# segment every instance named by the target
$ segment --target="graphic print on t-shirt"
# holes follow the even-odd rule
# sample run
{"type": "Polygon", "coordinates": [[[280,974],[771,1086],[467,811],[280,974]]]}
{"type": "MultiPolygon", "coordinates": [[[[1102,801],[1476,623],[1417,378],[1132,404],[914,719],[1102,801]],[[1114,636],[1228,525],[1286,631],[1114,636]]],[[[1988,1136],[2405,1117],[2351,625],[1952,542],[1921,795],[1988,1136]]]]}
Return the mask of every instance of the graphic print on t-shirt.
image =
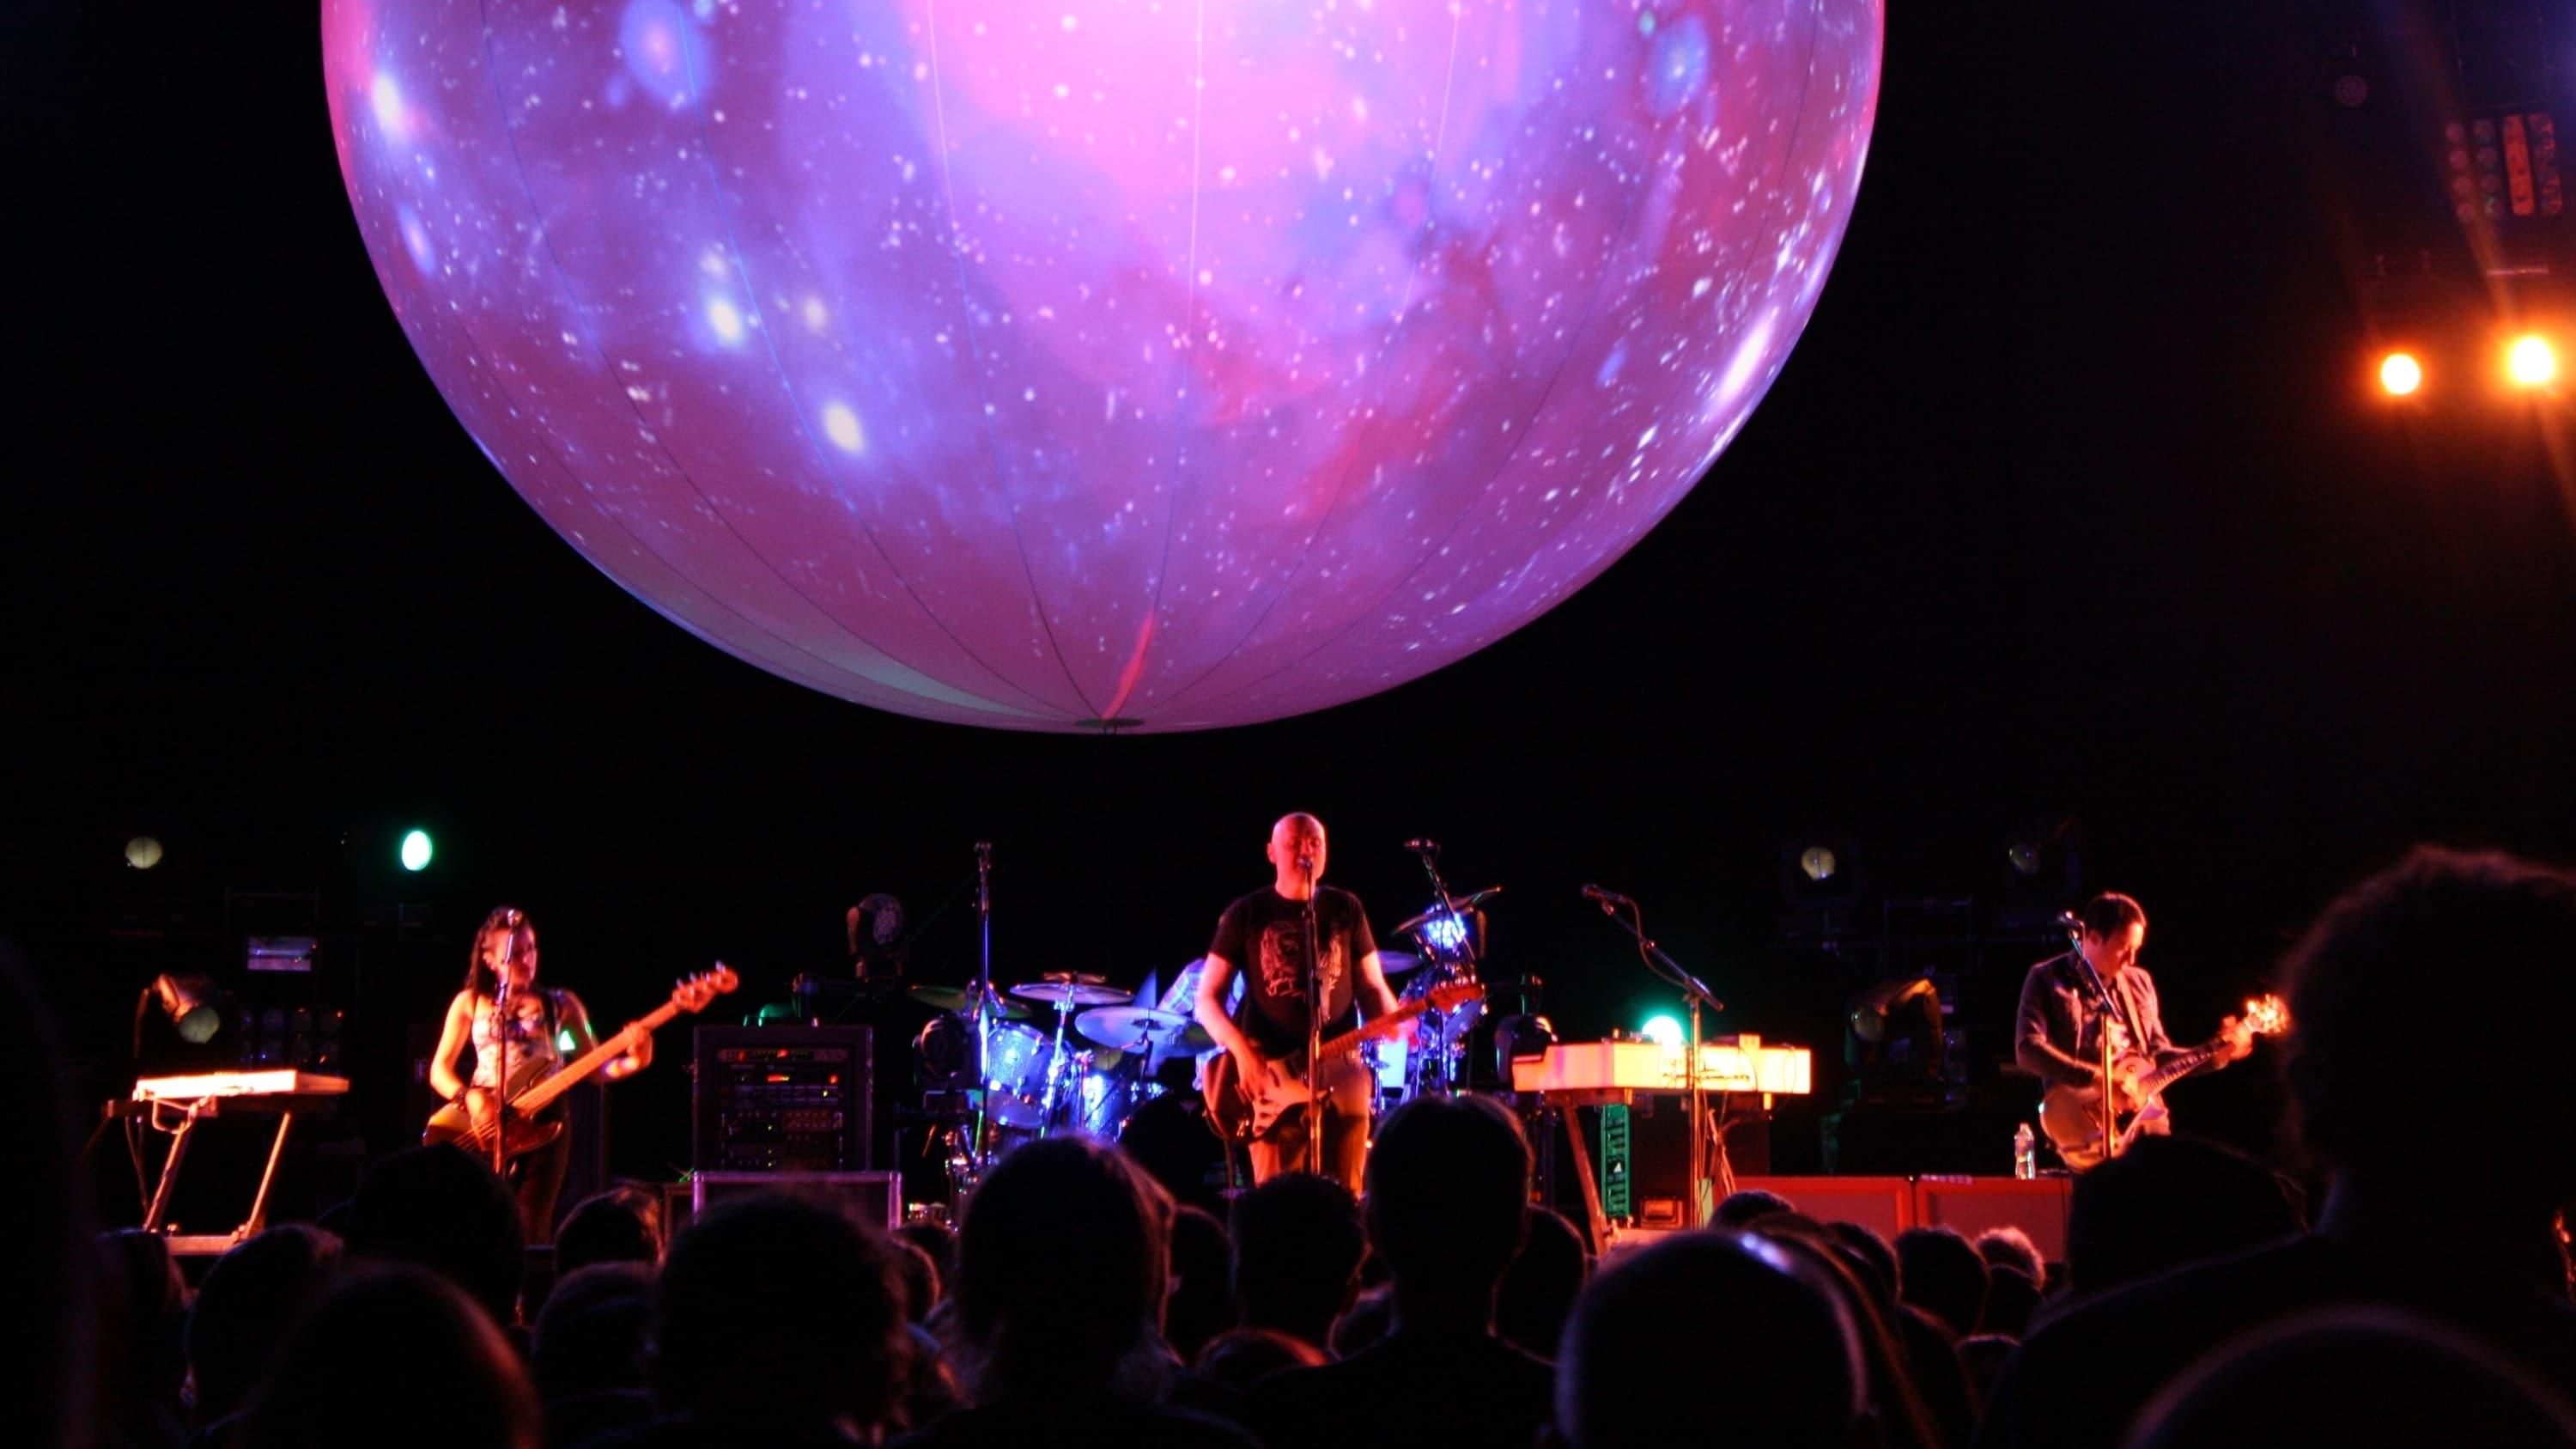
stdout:
{"type": "MultiPolygon", "coordinates": [[[[1259,945],[1258,968],[1263,996],[1274,999],[1300,999],[1304,998],[1305,930],[1302,921],[1274,921],[1264,928],[1259,945]]],[[[1345,947],[1341,934],[1326,933],[1320,982],[1325,1000],[1330,1003],[1345,971],[1345,947]]]]}

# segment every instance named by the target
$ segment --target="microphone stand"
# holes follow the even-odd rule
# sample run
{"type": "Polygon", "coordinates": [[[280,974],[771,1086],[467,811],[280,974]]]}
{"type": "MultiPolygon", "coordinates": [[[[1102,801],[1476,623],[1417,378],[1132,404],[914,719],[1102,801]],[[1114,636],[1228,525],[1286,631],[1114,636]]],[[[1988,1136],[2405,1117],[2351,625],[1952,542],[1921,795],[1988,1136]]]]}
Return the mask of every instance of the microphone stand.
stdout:
{"type": "Polygon", "coordinates": [[[975,1071],[978,1086],[968,1161],[977,1180],[989,1165],[987,1137],[990,1082],[986,1077],[992,1014],[990,1008],[992,956],[991,937],[991,843],[978,841],[974,847],[977,858],[976,911],[979,919],[980,963],[971,1011],[976,1038],[975,1071]]]}
{"type": "Polygon", "coordinates": [[[2079,934],[2072,952],[2083,979],[2096,996],[2102,1013],[2102,1022],[2097,1034],[2099,1064],[2100,1114],[2103,1153],[2106,1158],[2116,1154],[2119,1146],[2116,1122],[2119,1104],[2113,1076],[2114,1058],[2110,1026],[2120,1013],[2108,984],[2081,950],[2079,934]]]}
{"type": "Polygon", "coordinates": [[[1690,1021],[1685,1069],[1687,1086],[1689,1142],[1688,1170],[1691,1199],[1686,1218],[1691,1228],[1705,1227],[1713,1216],[1714,1203],[1709,1181],[1708,1147],[1709,1137],[1705,1083],[1701,1059],[1703,1009],[1722,1014],[1727,1008],[1700,980],[1679,965],[1642,931],[1642,911],[1633,900],[1625,900],[1634,919],[1622,920],[1612,899],[1601,899],[1602,911],[1636,939],[1642,957],[1650,971],[1682,991],[1688,1004],[1690,1021]]]}
{"type": "Polygon", "coordinates": [[[1302,911],[1306,935],[1306,986],[1309,1022],[1307,1031],[1306,1068],[1308,1099],[1306,1157],[1308,1171],[1320,1177],[1323,1173],[1323,1101],[1320,1089],[1321,1077],[1320,1046],[1325,1005],[1322,992],[1320,941],[1317,901],[1318,872],[1311,857],[1299,861],[1308,888],[1302,911]]]}
{"type": "Polygon", "coordinates": [[[506,1179],[506,1131],[510,1078],[510,1040],[514,1019],[516,995],[511,982],[515,953],[516,924],[509,924],[504,939],[503,959],[494,990],[493,1019],[493,1038],[497,1047],[496,1086],[493,1095],[494,1106],[493,1171],[506,1179]]]}

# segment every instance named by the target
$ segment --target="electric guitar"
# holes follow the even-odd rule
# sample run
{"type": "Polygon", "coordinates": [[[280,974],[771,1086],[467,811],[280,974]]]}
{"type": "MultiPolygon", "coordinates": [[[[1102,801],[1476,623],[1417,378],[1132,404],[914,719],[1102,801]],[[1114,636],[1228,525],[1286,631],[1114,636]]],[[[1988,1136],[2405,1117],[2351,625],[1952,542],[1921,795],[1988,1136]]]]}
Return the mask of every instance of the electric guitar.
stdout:
{"type": "MultiPolygon", "coordinates": [[[[2051,1087],[2043,1094],[2041,1124],[2061,1158],[2073,1171],[2086,1171],[2127,1148],[2147,1124],[2169,1115],[2160,1093],[2173,1082],[2221,1057],[2229,1048],[2228,1035],[2224,1035],[2161,1066],[2142,1054],[2128,1051],[2116,1059],[2113,1089],[2118,1092],[2112,1141],[2106,1142],[2103,1127],[2101,1085],[2051,1087]]],[[[2288,1029],[2286,1007],[2276,995],[2248,1001],[2240,1025],[2253,1035],[2274,1035],[2288,1029]]]]}
{"type": "Polygon", "coordinates": [[[540,1059],[512,1069],[505,1093],[506,1115],[495,1114],[488,1089],[472,1089],[437,1110],[429,1120],[422,1140],[427,1144],[452,1143],[485,1158],[492,1156],[496,1132],[501,1135],[503,1158],[511,1160],[551,1143],[566,1129],[565,1121],[540,1121],[536,1115],[573,1087],[625,1054],[638,1041],[683,1012],[698,1013],[718,995],[736,990],[738,977],[731,967],[719,961],[713,969],[679,984],[666,1004],[615,1032],[579,1058],[556,1069],[540,1059]]]}
{"type": "MultiPolygon", "coordinates": [[[[1206,1070],[1203,1087],[1210,1123],[1222,1137],[1247,1140],[1265,1136],[1290,1112],[1304,1109],[1310,1100],[1309,1074],[1300,1053],[1265,1062],[1258,1081],[1241,1082],[1231,1053],[1216,1055],[1206,1070]]],[[[1409,1002],[1356,1028],[1321,1043],[1318,1058],[1323,1063],[1353,1056],[1366,1041],[1390,1036],[1427,1011],[1448,1012],[1486,995],[1483,984],[1464,981],[1434,987],[1423,1000],[1409,1002]]]]}

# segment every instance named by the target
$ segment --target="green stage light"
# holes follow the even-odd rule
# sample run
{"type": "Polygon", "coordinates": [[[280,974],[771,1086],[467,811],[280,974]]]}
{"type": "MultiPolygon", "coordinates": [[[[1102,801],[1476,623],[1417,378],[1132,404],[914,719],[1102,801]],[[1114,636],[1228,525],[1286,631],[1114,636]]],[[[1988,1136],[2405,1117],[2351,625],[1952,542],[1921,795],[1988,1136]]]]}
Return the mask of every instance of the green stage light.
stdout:
{"type": "Polygon", "coordinates": [[[426,830],[412,829],[403,838],[400,846],[399,859],[404,869],[416,873],[427,868],[433,857],[433,842],[426,830]]]}
{"type": "Polygon", "coordinates": [[[1684,1033],[1681,1023],[1673,1015],[1660,1013],[1647,1019],[1640,1028],[1640,1035],[1646,1039],[1669,1046],[1683,1045],[1684,1033]]]}

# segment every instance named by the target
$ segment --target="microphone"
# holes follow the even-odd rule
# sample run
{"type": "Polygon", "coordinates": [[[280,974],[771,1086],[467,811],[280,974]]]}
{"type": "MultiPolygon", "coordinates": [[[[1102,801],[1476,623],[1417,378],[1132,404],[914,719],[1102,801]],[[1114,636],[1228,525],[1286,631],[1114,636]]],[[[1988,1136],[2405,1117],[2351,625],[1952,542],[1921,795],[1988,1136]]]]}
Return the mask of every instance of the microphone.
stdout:
{"type": "Polygon", "coordinates": [[[1616,892],[1607,890],[1595,884],[1586,884],[1581,889],[1581,893],[1585,898],[1599,902],[1606,907],[1624,906],[1633,905],[1630,899],[1616,892]]]}
{"type": "Polygon", "coordinates": [[[1297,858],[1296,863],[1298,870],[1303,874],[1311,877],[1317,872],[1315,857],[1309,853],[1301,853],[1297,858]]]}
{"type": "Polygon", "coordinates": [[[1404,841],[1404,848],[1417,854],[1432,855],[1439,853],[1440,847],[1437,842],[1426,838],[1415,838],[1404,841]]]}

